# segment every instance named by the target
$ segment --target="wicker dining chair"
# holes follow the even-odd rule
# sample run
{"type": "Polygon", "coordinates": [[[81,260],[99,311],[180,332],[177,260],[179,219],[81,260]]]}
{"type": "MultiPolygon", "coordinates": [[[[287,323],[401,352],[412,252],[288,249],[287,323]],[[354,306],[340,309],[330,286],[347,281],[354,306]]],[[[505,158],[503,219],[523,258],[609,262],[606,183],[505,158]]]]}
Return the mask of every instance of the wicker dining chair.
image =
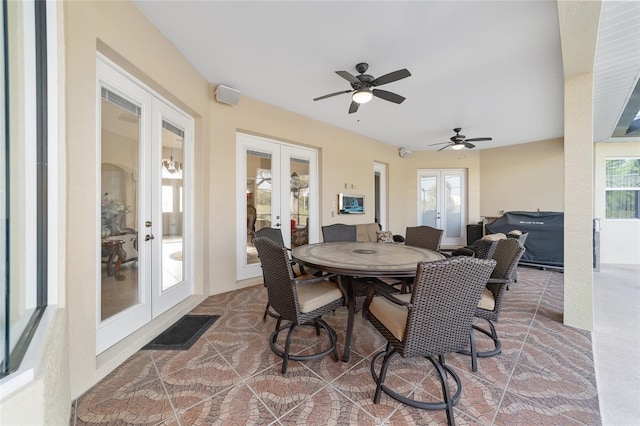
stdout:
{"type": "Polygon", "coordinates": [[[427,226],[418,226],[414,227],[407,227],[405,234],[405,245],[430,249],[435,251],[439,251],[443,234],[443,230],[427,226]]]}
{"type": "Polygon", "coordinates": [[[517,239],[510,238],[497,241],[492,257],[496,262],[496,266],[487,282],[475,311],[475,316],[488,322],[489,330],[474,324],[470,332],[470,350],[464,349],[458,352],[472,357],[472,371],[477,372],[477,357],[491,357],[501,353],[501,343],[499,339],[493,322],[498,321],[504,296],[507,286],[513,278],[513,272],[517,268],[518,262],[526,250],[517,239]],[[492,339],[495,348],[487,351],[477,351],[474,330],[478,331],[492,339]]]}
{"type": "MultiPolygon", "coordinates": [[[[443,234],[443,230],[424,225],[423,226],[409,227],[406,228],[404,242],[405,245],[424,248],[436,251],[440,251],[440,245],[443,234]]],[[[411,291],[411,286],[413,282],[413,278],[392,278],[390,279],[384,279],[385,283],[395,286],[400,285],[400,292],[406,293],[411,291]]]]}
{"type": "Polygon", "coordinates": [[[295,277],[286,248],[281,247],[270,239],[262,237],[253,239],[262,262],[264,281],[267,288],[269,305],[274,309],[278,316],[274,332],[270,336],[269,342],[271,350],[277,355],[283,358],[282,373],[286,373],[289,360],[301,361],[318,359],[332,353],[337,363],[338,357],[336,332],[320,317],[344,305],[345,301],[344,293],[336,283],[328,281],[329,275],[302,279],[295,277]],[[311,324],[316,327],[317,332],[320,336],[320,329],[324,329],[328,336],[331,347],[309,355],[296,355],[290,353],[292,336],[297,327],[311,324]],[[277,343],[279,333],[285,329],[289,329],[283,347],[277,343]],[[282,320],[289,322],[282,326],[282,320]]]}
{"type": "MultiPolygon", "coordinates": [[[[518,240],[522,246],[526,248],[525,244],[528,237],[529,233],[523,233],[519,231],[513,231],[507,234],[507,238],[514,238],[518,240]]],[[[518,281],[517,276],[517,268],[515,268],[513,272],[512,278],[512,282],[516,282],[518,281]]],[[[507,290],[509,290],[509,285],[507,285],[507,290]]]]}
{"type": "Polygon", "coordinates": [[[357,229],[355,225],[337,224],[330,225],[326,225],[322,227],[323,238],[324,242],[346,242],[357,241],[357,229]]]}
{"type": "Polygon", "coordinates": [[[445,354],[456,352],[467,346],[475,309],[487,281],[496,262],[492,260],[484,260],[467,257],[458,257],[432,262],[422,262],[417,265],[417,273],[411,294],[398,294],[378,293],[379,297],[374,297],[374,292],[370,293],[365,306],[367,318],[387,341],[386,348],[374,356],[371,362],[371,374],[377,385],[373,400],[375,404],[380,403],[381,391],[401,402],[422,409],[435,410],[446,409],[448,424],[454,425],[453,406],[457,404],[461,396],[462,386],[460,379],[453,369],[445,363],[445,354]],[[443,400],[436,402],[419,401],[399,393],[385,384],[385,379],[391,362],[399,353],[403,358],[416,357],[426,357],[435,368],[439,376],[443,394],[443,400]],[[447,374],[455,381],[457,389],[454,395],[450,393],[447,374]],[[384,356],[379,375],[376,371],[376,361],[384,356]]]}
{"type": "MultiPolygon", "coordinates": [[[[258,230],[254,232],[254,238],[267,238],[276,243],[278,246],[286,248],[289,253],[292,250],[284,245],[284,242],[281,229],[279,228],[265,227],[258,230]]],[[[300,277],[306,275],[305,268],[301,265],[297,264],[291,259],[291,263],[293,267],[297,266],[298,271],[296,272],[294,268],[295,276],[300,277]]],[[[265,310],[263,317],[263,321],[266,321],[267,316],[270,315],[277,318],[277,316],[269,312],[269,303],[267,302],[265,310]]]]}

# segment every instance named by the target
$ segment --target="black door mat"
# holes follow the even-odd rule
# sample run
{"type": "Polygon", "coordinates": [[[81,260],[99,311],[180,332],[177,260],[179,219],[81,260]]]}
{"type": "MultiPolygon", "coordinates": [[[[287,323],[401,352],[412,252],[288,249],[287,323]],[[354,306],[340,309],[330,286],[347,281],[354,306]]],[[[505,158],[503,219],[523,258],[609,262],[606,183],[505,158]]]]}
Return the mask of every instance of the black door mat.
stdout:
{"type": "Polygon", "coordinates": [[[186,315],[141,349],[154,350],[188,350],[198,339],[220,316],[215,315],[186,315]]]}

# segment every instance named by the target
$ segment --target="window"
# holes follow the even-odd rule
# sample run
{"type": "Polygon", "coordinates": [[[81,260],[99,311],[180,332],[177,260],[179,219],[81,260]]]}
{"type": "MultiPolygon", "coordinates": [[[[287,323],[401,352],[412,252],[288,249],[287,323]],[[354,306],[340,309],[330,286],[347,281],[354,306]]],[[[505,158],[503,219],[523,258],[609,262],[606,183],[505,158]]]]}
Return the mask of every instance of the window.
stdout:
{"type": "Polygon", "coordinates": [[[3,0],[0,7],[2,62],[0,69],[0,130],[3,136],[0,152],[0,279],[0,302],[2,307],[0,321],[0,377],[4,377],[18,369],[47,304],[47,166],[48,162],[47,141],[47,81],[46,2],[36,1],[11,1],[3,0]]]}
{"type": "Polygon", "coordinates": [[[640,219],[640,158],[617,158],[617,159],[606,159],[606,218],[615,219],[640,219]]]}

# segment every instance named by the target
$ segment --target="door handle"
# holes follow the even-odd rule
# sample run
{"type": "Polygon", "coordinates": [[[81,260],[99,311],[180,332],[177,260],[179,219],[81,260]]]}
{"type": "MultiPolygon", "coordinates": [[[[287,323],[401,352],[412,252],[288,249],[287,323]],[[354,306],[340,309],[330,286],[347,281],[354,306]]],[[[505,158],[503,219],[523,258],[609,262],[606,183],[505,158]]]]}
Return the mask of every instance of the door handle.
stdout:
{"type": "Polygon", "coordinates": [[[145,237],[145,241],[147,241],[151,240],[155,238],[152,234],[147,234],[145,237]]]}

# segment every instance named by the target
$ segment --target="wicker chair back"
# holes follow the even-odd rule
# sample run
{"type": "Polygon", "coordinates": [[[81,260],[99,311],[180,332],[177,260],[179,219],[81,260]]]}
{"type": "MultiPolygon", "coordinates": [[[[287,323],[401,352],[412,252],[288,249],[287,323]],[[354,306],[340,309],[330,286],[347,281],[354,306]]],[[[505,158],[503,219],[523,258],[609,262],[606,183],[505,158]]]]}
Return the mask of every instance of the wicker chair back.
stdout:
{"type": "Polygon", "coordinates": [[[404,342],[396,342],[400,345],[396,349],[404,356],[436,356],[458,351],[468,345],[470,328],[473,321],[474,312],[482,291],[495,265],[494,261],[463,257],[419,264],[411,298],[412,307],[407,318],[404,342]]]}
{"type": "Polygon", "coordinates": [[[346,242],[357,241],[357,229],[355,225],[337,224],[330,225],[322,226],[323,238],[324,242],[346,242]]]}
{"type": "Polygon", "coordinates": [[[487,240],[481,239],[474,242],[473,247],[473,251],[476,258],[483,259],[491,259],[495,250],[497,246],[498,241],[492,240],[487,240]]]}
{"type": "Polygon", "coordinates": [[[262,237],[270,239],[281,247],[285,247],[284,241],[282,236],[282,232],[280,228],[265,227],[258,230],[254,232],[254,238],[262,238],[262,237]]]}
{"type": "Polygon", "coordinates": [[[269,238],[262,237],[253,239],[262,264],[264,283],[267,288],[268,298],[269,305],[284,319],[297,323],[298,319],[299,304],[295,287],[293,283],[294,275],[291,265],[289,256],[286,248],[280,246],[269,238]]]}
{"type": "Polygon", "coordinates": [[[443,230],[427,226],[418,226],[416,227],[407,227],[405,234],[405,245],[430,249],[436,251],[440,251],[440,245],[443,234],[443,230]]]}
{"type": "Polygon", "coordinates": [[[507,286],[511,281],[520,259],[526,250],[517,239],[508,238],[498,241],[492,257],[497,263],[495,268],[491,276],[491,282],[487,283],[487,288],[493,293],[495,304],[493,311],[478,308],[476,311],[476,316],[493,321],[497,321],[507,286]]]}

